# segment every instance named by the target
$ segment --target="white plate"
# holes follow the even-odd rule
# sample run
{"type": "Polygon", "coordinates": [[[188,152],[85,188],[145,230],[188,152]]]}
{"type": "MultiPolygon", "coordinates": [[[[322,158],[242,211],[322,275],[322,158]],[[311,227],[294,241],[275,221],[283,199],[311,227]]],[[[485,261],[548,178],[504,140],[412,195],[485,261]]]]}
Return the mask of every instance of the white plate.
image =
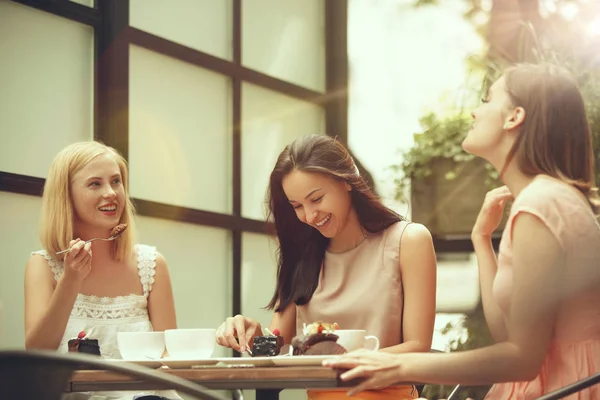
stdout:
{"type": "Polygon", "coordinates": [[[218,358],[217,360],[221,363],[229,365],[251,365],[255,367],[289,366],[321,366],[323,361],[327,359],[338,357],[338,355],[311,356],[311,355],[306,356],[302,355],[300,356],[285,356],[263,357],[238,357],[218,358]]]}
{"type": "Polygon", "coordinates": [[[275,366],[273,359],[278,358],[286,358],[289,356],[275,356],[273,357],[229,357],[217,358],[218,362],[228,365],[251,365],[255,367],[269,367],[275,366]]]}
{"type": "Polygon", "coordinates": [[[103,361],[107,361],[113,363],[130,363],[143,366],[150,368],[158,368],[162,365],[160,360],[147,359],[135,360],[113,359],[106,359],[103,361]]]}
{"type": "Polygon", "coordinates": [[[295,356],[277,357],[272,357],[271,359],[274,365],[279,366],[321,366],[324,360],[339,357],[339,355],[299,355],[295,356]]]}
{"type": "Polygon", "coordinates": [[[217,358],[192,359],[177,359],[168,357],[160,359],[160,363],[161,363],[173,369],[188,369],[194,366],[204,366],[215,365],[219,362],[217,358]]]}

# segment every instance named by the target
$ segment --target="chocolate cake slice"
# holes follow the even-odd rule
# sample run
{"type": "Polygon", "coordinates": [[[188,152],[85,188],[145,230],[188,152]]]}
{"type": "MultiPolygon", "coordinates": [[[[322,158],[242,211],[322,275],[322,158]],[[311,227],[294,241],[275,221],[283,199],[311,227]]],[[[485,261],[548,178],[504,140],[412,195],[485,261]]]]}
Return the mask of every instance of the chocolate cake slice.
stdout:
{"type": "Polygon", "coordinates": [[[284,341],[283,337],[279,336],[258,336],[253,339],[252,354],[253,357],[261,357],[259,356],[268,357],[275,356],[279,354],[282,346],[284,345],[284,341]]]}
{"type": "Polygon", "coordinates": [[[346,350],[340,345],[336,343],[339,337],[337,335],[329,333],[330,334],[316,333],[318,334],[296,336],[292,341],[293,351],[293,355],[316,355],[339,354],[346,353],[346,350]]]}
{"type": "Polygon", "coordinates": [[[322,342],[319,342],[307,348],[301,355],[315,355],[319,356],[324,355],[338,355],[347,353],[346,349],[338,343],[331,341],[326,341],[322,342]]]}
{"type": "Polygon", "coordinates": [[[85,333],[83,331],[79,333],[78,337],[74,339],[70,339],[68,342],[68,352],[76,352],[89,354],[96,355],[101,355],[100,350],[99,343],[97,339],[90,339],[85,337],[85,333]]]}
{"type": "Polygon", "coordinates": [[[280,336],[280,332],[278,329],[274,329],[272,332],[267,329],[267,335],[259,336],[254,337],[252,345],[252,357],[268,357],[277,356],[280,352],[284,344],[284,338],[280,336]]]}
{"type": "Polygon", "coordinates": [[[339,336],[333,333],[337,328],[337,324],[326,324],[321,322],[317,322],[304,327],[304,334],[294,337],[292,341],[293,355],[322,355],[343,354],[347,352],[345,348],[337,343],[339,336]]]}

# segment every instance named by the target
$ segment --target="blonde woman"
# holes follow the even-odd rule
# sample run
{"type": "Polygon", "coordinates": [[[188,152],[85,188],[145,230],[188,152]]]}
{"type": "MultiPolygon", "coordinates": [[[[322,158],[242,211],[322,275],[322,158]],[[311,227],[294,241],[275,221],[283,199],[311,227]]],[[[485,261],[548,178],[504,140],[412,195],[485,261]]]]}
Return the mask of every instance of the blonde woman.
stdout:
{"type": "MultiPolygon", "coordinates": [[[[177,327],[170,279],[165,258],[153,247],[135,243],[134,235],[135,231],[134,210],[128,194],[128,174],[126,160],[115,150],[98,142],[88,141],[70,145],[57,154],[52,164],[44,187],[41,234],[43,250],[34,252],[27,263],[25,275],[25,344],[27,349],[48,349],[66,352],[68,340],[77,337],[82,330],[93,339],[98,339],[102,356],[106,358],[121,358],[117,344],[117,331],[160,331],[177,327]],[[127,228],[118,239],[110,242],[102,241],[84,242],[93,238],[109,238],[113,228],[120,224],[127,224],[127,228]],[[69,249],[67,253],[56,255],[60,250],[69,249]]],[[[127,394],[111,392],[101,397],[97,392],[94,398],[127,398],[127,394]]]]}

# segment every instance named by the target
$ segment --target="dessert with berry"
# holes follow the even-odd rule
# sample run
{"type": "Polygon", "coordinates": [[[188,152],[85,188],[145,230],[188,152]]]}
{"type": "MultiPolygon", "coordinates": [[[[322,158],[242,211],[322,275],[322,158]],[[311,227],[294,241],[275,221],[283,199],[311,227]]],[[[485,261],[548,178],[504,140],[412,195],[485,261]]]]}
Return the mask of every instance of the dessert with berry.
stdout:
{"type": "Polygon", "coordinates": [[[76,339],[70,339],[68,342],[68,351],[71,352],[88,353],[86,354],[100,355],[100,349],[99,345],[98,340],[88,338],[85,332],[81,331],[76,339]]]}
{"type": "Polygon", "coordinates": [[[280,336],[280,332],[278,329],[274,329],[272,333],[267,330],[268,334],[263,336],[257,336],[253,338],[252,353],[252,357],[260,357],[258,356],[268,357],[275,356],[279,354],[281,349],[284,344],[284,340],[282,336],[280,336]]]}
{"type": "Polygon", "coordinates": [[[339,327],[337,323],[327,323],[318,321],[308,325],[304,324],[303,335],[295,336],[292,341],[293,355],[324,355],[343,354],[347,352],[345,348],[337,343],[339,336],[334,333],[339,327]]]}

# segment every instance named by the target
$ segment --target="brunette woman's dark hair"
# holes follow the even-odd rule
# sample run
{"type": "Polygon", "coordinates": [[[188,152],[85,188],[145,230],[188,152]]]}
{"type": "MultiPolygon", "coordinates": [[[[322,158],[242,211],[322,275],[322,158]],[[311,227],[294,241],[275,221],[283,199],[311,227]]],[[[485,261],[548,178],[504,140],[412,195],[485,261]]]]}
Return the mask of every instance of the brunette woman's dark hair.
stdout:
{"type": "Polygon", "coordinates": [[[329,239],[325,237],[316,229],[299,220],[292,205],[288,201],[282,186],[282,179],[294,170],[323,174],[337,180],[345,182],[351,186],[350,196],[360,224],[369,233],[381,232],[397,222],[403,220],[401,216],[385,206],[373,192],[360,174],[348,150],[335,138],[323,135],[308,135],[297,139],[282,151],[270,176],[268,196],[269,211],[274,220],[279,244],[277,282],[276,290],[267,308],[280,312],[287,308],[292,302],[299,306],[308,303],[317,287],[319,276],[329,239]]]}

